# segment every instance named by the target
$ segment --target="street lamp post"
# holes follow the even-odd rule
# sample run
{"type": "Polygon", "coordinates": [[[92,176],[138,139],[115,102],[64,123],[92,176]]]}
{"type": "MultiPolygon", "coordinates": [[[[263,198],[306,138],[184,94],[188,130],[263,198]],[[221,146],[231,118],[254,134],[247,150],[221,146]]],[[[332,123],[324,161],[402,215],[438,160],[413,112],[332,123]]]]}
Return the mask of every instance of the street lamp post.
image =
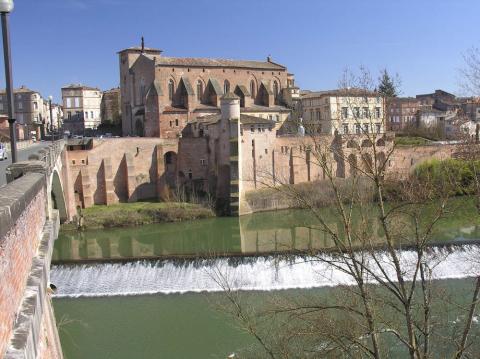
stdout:
{"type": "Polygon", "coordinates": [[[9,22],[9,13],[13,10],[14,6],[13,0],[0,0],[0,12],[2,28],[5,71],[7,102],[8,112],[8,118],[10,133],[11,149],[12,163],[17,162],[17,155],[16,136],[14,112],[14,103],[13,86],[12,71],[11,58],[10,45],[9,22]]]}
{"type": "Polygon", "coordinates": [[[53,119],[52,104],[52,100],[53,98],[50,94],[49,99],[49,104],[50,122],[51,141],[54,142],[54,138],[53,129],[54,129],[53,124],[53,119]]]}

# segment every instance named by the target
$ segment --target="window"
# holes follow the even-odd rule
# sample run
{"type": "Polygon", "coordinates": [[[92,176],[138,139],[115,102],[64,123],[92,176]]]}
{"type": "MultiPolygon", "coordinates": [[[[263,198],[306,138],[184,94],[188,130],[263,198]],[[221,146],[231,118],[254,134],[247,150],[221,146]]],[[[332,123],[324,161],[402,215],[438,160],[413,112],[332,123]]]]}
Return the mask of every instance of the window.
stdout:
{"type": "Polygon", "coordinates": [[[38,110],[38,103],[36,102],[33,103],[34,110],[38,110]]]}
{"type": "Polygon", "coordinates": [[[174,90],[174,82],[171,78],[168,83],[168,92],[169,100],[171,101],[173,100],[174,90]]]}
{"type": "Polygon", "coordinates": [[[67,98],[66,99],[66,106],[67,108],[71,108],[72,106],[71,100],[73,100],[69,97],[67,98]]]}
{"type": "Polygon", "coordinates": [[[256,95],[256,89],[254,80],[251,80],[250,83],[250,89],[251,97],[254,99],[256,95]]]}
{"type": "Polygon", "coordinates": [[[224,94],[228,93],[230,90],[230,84],[228,80],[225,80],[224,83],[224,94]]]}
{"type": "Polygon", "coordinates": [[[206,166],[206,160],[204,159],[200,159],[200,163],[202,166],[206,166]]]}
{"type": "Polygon", "coordinates": [[[92,110],[90,113],[91,116],[90,117],[92,120],[94,117],[94,113],[92,110]]]}
{"type": "Polygon", "coordinates": [[[376,126],[376,132],[377,134],[381,133],[381,124],[378,123],[374,126],[376,126]]]}
{"type": "Polygon", "coordinates": [[[347,117],[348,119],[348,107],[342,107],[341,112],[342,110],[341,114],[342,112],[342,118],[346,119],[347,117]]]}
{"type": "Polygon", "coordinates": [[[71,111],[69,111],[68,110],[67,115],[68,120],[71,120],[71,111]]]}
{"type": "Polygon", "coordinates": [[[251,125],[250,128],[251,133],[254,133],[254,125],[251,125]]]}
{"type": "Polygon", "coordinates": [[[314,111],[312,108],[310,111],[310,120],[313,121],[314,119],[314,111]]]}
{"type": "Polygon", "coordinates": [[[348,124],[343,124],[343,132],[344,134],[348,134],[349,133],[348,124]]]}
{"type": "Polygon", "coordinates": [[[197,100],[200,101],[201,101],[203,94],[203,83],[199,80],[198,79],[197,86],[197,100]]]}
{"type": "Polygon", "coordinates": [[[321,114],[320,110],[317,110],[316,113],[316,117],[317,121],[320,121],[321,119],[321,114]]]}
{"type": "Polygon", "coordinates": [[[170,127],[173,127],[173,123],[174,122],[170,121],[170,127]]]}
{"type": "Polygon", "coordinates": [[[381,111],[380,107],[376,107],[375,110],[375,116],[376,118],[380,118],[381,116],[381,111]]]}
{"type": "Polygon", "coordinates": [[[23,109],[23,102],[19,101],[17,105],[18,109],[23,109]]]}
{"type": "Polygon", "coordinates": [[[88,111],[85,111],[85,118],[88,119],[88,111]]]}
{"type": "Polygon", "coordinates": [[[360,124],[356,124],[355,128],[356,130],[356,134],[361,134],[361,128],[360,124]]]}
{"type": "Polygon", "coordinates": [[[369,112],[369,108],[367,107],[363,107],[363,118],[369,118],[370,114],[369,112]]]}
{"type": "Polygon", "coordinates": [[[275,98],[277,97],[279,93],[279,89],[278,82],[276,81],[274,81],[273,86],[273,90],[275,98]]]}
{"type": "Polygon", "coordinates": [[[76,108],[80,107],[80,98],[76,97],[74,99],[74,107],[78,107],[76,108]]]}
{"type": "Polygon", "coordinates": [[[355,118],[360,118],[360,109],[359,107],[355,107],[354,110],[354,114],[355,118]]]}
{"type": "Polygon", "coordinates": [[[179,127],[178,126],[179,124],[179,120],[177,119],[175,119],[175,126],[179,127]]]}
{"type": "Polygon", "coordinates": [[[18,123],[23,124],[24,122],[23,115],[24,114],[20,113],[16,115],[18,123]]]}
{"type": "Polygon", "coordinates": [[[280,120],[280,115],[277,114],[276,117],[276,122],[279,122],[280,120]]]}
{"type": "Polygon", "coordinates": [[[364,124],[363,127],[365,133],[368,133],[369,131],[369,125],[368,124],[364,124]]]}

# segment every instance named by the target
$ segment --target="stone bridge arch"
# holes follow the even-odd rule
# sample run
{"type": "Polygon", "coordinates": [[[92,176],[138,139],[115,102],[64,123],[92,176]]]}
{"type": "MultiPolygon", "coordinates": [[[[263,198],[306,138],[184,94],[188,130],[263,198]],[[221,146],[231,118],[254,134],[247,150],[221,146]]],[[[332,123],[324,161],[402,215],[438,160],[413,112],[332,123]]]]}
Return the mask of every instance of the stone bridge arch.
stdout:
{"type": "Polygon", "coordinates": [[[58,171],[54,170],[52,174],[51,183],[51,188],[50,192],[52,207],[53,209],[57,209],[59,212],[60,220],[63,224],[68,218],[67,207],[63,187],[58,171]]]}

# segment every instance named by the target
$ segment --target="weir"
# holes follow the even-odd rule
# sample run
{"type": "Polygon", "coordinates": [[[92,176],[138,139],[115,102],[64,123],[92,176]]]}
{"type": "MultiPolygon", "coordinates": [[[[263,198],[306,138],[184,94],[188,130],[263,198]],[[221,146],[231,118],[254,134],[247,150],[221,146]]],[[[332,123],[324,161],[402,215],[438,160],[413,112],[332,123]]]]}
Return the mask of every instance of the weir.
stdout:
{"type": "MultiPolygon", "coordinates": [[[[103,263],[76,265],[60,265],[52,267],[52,279],[58,287],[57,297],[91,297],[183,293],[192,292],[216,292],[224,290],[228,284],[228,289],[237,290],[264,291],[305,288],[313,288],[354,284],[352,278],[342,272],[341,267],[345,265],[338,256],[325,253],[314,257],[300,256],[281,257],[275,256],[257,257],[219,258],[196,260],[135,261],[127,263],[103,263]]],[[[466,278],[480,275],[480,245],[470,244],[465,246],[435,247],[429,251],[426,261],[432,271],[432,279],[466,278]]],[[[406,250],[398,252],[402,262],[413,272],[416,256],[413,251],[406,250]]],[[[391,261],[386,253],[378,253],[379,261],[390,276],[394,277],[391,261]]],[[[379,275],[379,270],[370,258],[371,271],[379,275]]],[[[374,279],[370,278],[371,283],[375,283],[374,279]]]]}

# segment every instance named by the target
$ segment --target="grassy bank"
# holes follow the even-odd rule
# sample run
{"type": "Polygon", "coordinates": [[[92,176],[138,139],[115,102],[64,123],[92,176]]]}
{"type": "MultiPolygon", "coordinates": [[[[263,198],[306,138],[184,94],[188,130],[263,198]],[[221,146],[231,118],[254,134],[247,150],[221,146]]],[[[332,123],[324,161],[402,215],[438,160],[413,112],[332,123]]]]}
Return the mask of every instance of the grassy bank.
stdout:
{"type": "MultiPolygon", "coordinates": [[[[106,206],[102,205],[98,205],[82,210],[82,229],[90,229],[137,226],[147,224],[166,222],[173,222],[200,219],[212,217],[215,215],[213,211],[198,204],[180,203],[137,202],[135,203],[122,203],[106,206]]],[[[62,230],[77,230],[77,222],[62,225],[62,230]]]]}
{"type": "Polygon", "coordinates": [[[417,136],[407,136],[397,135],[395,138],[395,144],[398,146],[418,146],[427,145],[431,143],[432,141],[423,137],[417,136]]]}

